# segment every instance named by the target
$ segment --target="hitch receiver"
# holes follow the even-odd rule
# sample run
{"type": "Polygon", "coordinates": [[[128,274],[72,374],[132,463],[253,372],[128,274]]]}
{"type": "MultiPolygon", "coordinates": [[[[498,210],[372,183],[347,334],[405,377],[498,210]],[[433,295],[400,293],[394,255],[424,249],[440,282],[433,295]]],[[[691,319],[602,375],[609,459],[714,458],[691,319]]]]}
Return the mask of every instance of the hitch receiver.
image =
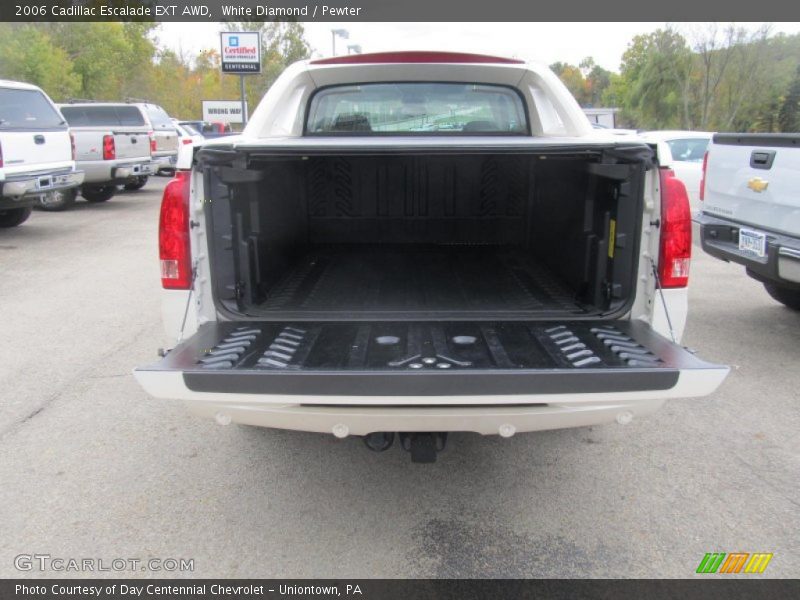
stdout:
{"type": "Polygon", "coordinates": [[[438,452],[443,451],[446,446],[447,438],[447,432],[421,432],[407,433],[401,432],[399,435],[401,445],[403,449],[410,452],[412,462],[417,463],[432,463],[436,462],[438,452]]]}

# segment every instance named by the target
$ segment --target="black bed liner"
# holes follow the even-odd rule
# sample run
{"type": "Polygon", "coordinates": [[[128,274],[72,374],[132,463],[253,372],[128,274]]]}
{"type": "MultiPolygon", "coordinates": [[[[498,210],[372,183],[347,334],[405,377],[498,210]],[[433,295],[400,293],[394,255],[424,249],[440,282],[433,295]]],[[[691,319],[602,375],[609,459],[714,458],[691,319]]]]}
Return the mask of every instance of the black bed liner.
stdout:
{"type": "Polygon", "coordinates": [[[306,313],[340,311],[366,318],[368,313],[377,313],[383,318],[408,319],[409,311],[421,319],[425,313],[446,311],[452,320],[477,316],[483,320],[493,313],[547,314],[582,315],[588,310],[580,306],[566,287],[546,269],[520,248],[500,246],[436,245],[427,246],[389,245],[314,246],[298,259],[257,308],[248,310],[250,315],[268,316],[270,312],[301,314],[306,313]]]}
{"type": "Polygon", "coordinates": [[[158,363],[143,371],[181,371],[187,388],[194,391],[225,393],[308,395],[405,396],[597,393],[671,389],[677,382],[680,370],[716,368],[652,331],[645,322],[580,321],[556,323],[488,322],[351,322],[347,323],[301,322],[292,323],[230,322],[207,324],[158,363]]]}

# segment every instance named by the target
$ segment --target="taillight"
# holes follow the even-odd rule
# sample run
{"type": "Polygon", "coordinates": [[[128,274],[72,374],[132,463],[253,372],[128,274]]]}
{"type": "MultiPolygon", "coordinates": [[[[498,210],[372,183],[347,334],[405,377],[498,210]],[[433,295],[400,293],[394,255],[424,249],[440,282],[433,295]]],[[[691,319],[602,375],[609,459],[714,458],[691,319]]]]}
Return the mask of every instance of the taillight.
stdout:
{"type": "Polygon", "coordinates": [[[112,160],[116,158],[115,148],[115,144],[113,135],[103,135],[103,160],[112,160]]]}
{"type": "Polygon", "coordinates": [[[191,289],[191,258],[189,234],[190,225],[189,208],[190,171],[177,171],[174,178],[168,183],[164,190],[160,211],[159,228],[159,251],[162,287],[166,289],[191,289]]]}
{"type": "Polygon", "coordinates": [[[707,167],[709,154],[707,150],[704,154],[702,166],[702,173],[699,188],[699,200],[704,200],[705,192],[705,187],[707,167]]]}
{"type": "Polygon", "coordinates": [[[182,144],[185,145],[191,144],[193,140],[190,138],[183,138],[182,140],[182,144]]]}
{"type": "Polygon", "coordinates": [[[153,132],[149,132],[149,139],[150,149],[151,155],[154,154],[157,150],[156,140],[153,132]]]}
{"type": "Polygon", "coordinates": [[[679,288],[688,286],[692,240],[692,231],[690,207],[687,191],[682,181],[675,177],[675,173],[670,169],[660,169],[661,202],[661,228],[659,262],[659,277],[662,288],[679,288]]]}
{"type": "Polygon", "coordinates": [[[74,161],[76,160],[76,146],[75,137],[73,133],[70,133],[71,153],[71,160],[74,161]]]}

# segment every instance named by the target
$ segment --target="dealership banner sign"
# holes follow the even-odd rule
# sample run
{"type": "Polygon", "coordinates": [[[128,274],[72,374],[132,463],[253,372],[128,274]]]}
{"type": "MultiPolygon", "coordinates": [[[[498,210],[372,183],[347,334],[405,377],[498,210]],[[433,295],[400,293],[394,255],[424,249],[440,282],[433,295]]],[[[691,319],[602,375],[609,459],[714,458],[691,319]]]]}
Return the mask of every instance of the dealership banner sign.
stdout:
{"type": "Polygon", "coordinates": [[[223,73],[246,74],[257,74],[261,72],[261,41],[259,32],[223,32],[220,34],[221,40],[221,69],[223,73]]]}

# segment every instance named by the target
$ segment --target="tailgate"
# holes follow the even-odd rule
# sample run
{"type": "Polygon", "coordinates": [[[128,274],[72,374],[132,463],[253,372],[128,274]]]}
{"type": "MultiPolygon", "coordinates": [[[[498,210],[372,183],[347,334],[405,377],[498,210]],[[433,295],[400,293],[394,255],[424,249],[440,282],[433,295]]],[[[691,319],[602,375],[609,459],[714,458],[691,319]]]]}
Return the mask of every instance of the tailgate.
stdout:
{"type": "Polygon", "coordinates": [[[0,142],[2,146],[2,156],[4,169],[7,175],[12,175],[16,173],[46,170],[51,167],[58,168],[71,161],[71,143],[68,131],[65,129],[56,131],[34,131],[22,132],[6,131],[0,132],[0,142]]]}
{"type": "Polygon", "coordinates": [[[172,129],[156,129],[154,133],[156,144],[156,154],[165,154],[176,153],[178,148],[178,135],[176,130],[172,129]]]}
{"type": "Polygon", "coordinates": [[[435,323],[427,322],[280,323],[246,322],[206,324],[156,364],[135,370],[136,378],[152,396],[179,399],[212,399],[211,394],[278,396],[276,400],[322,404],[440,404],[562,402],[651,399],[700,396],[712,393],[728,374],[728,367],[707,363],[656,333],[644,322],[583,321],[556,323],[496,322],[435,323]]]}
{"type": "Polygon", "coordinates": [[[796,235],[800,234],[800,186],[796,185],[800,177],[800,136],[793,134],[786,135],[732,134],[716,134],[709,150],[703,212],[773,231],[796,235]]]}
{"type": "Polygon", "coordinates": [[[150,159],[150,144],[148,132],[144,131],[133,132],[123,131],[113,131],[117,159],[150,159]]]}

